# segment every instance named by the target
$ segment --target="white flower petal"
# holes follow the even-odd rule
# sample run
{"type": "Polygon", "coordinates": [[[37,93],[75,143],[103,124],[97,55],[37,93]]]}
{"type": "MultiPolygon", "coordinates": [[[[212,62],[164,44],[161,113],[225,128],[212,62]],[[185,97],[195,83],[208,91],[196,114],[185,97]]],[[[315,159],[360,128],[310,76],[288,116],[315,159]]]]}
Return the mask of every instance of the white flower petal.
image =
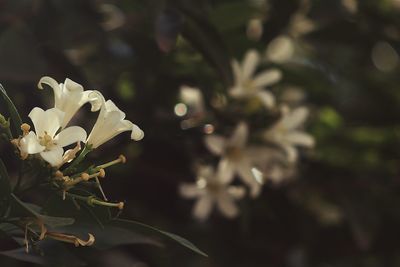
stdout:
{"type": "Polygon", "coordinates": [[[271,92],[267,91],[259,91],[258,93],[257,91],[257,96],[258,96],[260,100],[267,109],[270,109],[274,107],[275,105],[275,100],[274,96],[271,92]]]}
{"type": "Polygon", "coordinates": [[[282,63],[286,62],[291,59],[295,51],[295,49],[293,41],[288,35],[280,35],[272,40],[269,44],[266,51],[266,55],[267,59],[271,61],[271,62],[282,63]]]}
{"type": "Polygon", "coordinates": [[[242,199],[245,195],[246,191],[244,187],[240,186],[230,186],[227,188],[227,192],[231,195],[232,198],[239,200],[237,199],[242,199]]]}
{"type": "Polygon", "coordinates": [[[289,163],[293,163],[297,161],[298,155],[297,149],[292,145],[290,144],[282,144],[282,148],[285,150],[287,157],[287,159],[289,163]]]}
{"type": "Polygon", "coordinates": [[[240,122],[236,127],[233,133],[228,142],[230,146],[235,147],[241,148],[244,147],[247,142],[248,134],[248,127],[246,123],[244,122],[240,122]]]}
{"type": "Polygon", "coordinates": [[[103,98],[102,94],[98,91],[94,90],[92,91],[89,90],[84,92],[84,94],[86,94],[84,98],[87,98],[88,102],[90,102],[91,106],[91,111],[94,112],[99,111],[102,105],[102,98],[103,98]]]}
{"type": "Polygon", "coordinates": [[[48,76],[44,76],[39,80],[38,85],[37,85],[39,89],[43,89],[43,84],[45,84],[49,86],[53,89],[54,93],[55,99],[57,99],[60,97],[61,93],[61,88],[57,81],[52,78],[48,76]]]}
{"type": "Polygon", "coordinates": [[[83,142],[85,141],[87,137],[87,133],[86,132],[83,128],[76,126],[73,126],[66,128],[59,133],[55,138],[57,145],[64,147],[77,142],[83,142]]]}
{"type": "Polygon", "coordinates": [[[183,183],[185,184],[181,184],[179,188],[180,195],[185,198],[196,198],[204,194],[204,190],[200,189],[196,184],[191,184],[183,183]]]}
{"type": "Polygon", "coordinates": [[[241,180],[250,187],[250,194],[253,198],[258,196],[260,194],[261,190],[261,185],[256,179],[251,171],[252,167],[248,161],[247,160],[243,160],[239,162],[238,162],[236,166],[236,169],[241,180]]]}
{"type": "Polygon", "coordinates": [[[94,148],[96,148],[119,134],[126,131],[132,131],[131,136],[132,140],[139,140],[144,137],[144,133],[138,126],[127,120],[124,120],[126,114],[120,110],[111,100],[104,102],[104,98],[102,98],[103,104],[96,122],[87,140],[88,145],[89,143],[94,148]]]}
{"type": "Polygon", "coordinates": [[[204,220],[207,219],[211,212],[213,207],[213,203],[214,201],[212,197],[208,195],[204,195],[197,200],[193,209],[193,213],[194,217],[200,220],[204,220]]]}
{"type": "Polygon", "coordinates": [[[41,152],[45,149],[45,147],[39,144],[36,134],[32,131],[29,132],[29,133],[20,140],[20,147],[21,151],[30,154],[35,154],[41,152]]]}
{"type": "Polygon", "coordinates": [[[262,87],[269,86],[276,83],[280,81],[282,77],[282,74],[280,70],[276,69],[271,69],[264,71],[256,76],[253,80],[253,86],[258,87],[262,87]]]}
{"type": "Polygon", "coordinates": [[[224,151],[226,143],[226,139],[224,137],[217,135],[206,135],[204,141],[205,139],[205,144],[206,146],[210,151],[211,152],[216,155],[222,155],[222,154],[224,151]]]}
{"type": "Polygon", "coordinates": [[[288,130],[295,129],[302,125],[305,121],[308,116],[309,112],[307,108],[305,107],[301,107],[294,109],[294,110],[282,118],[281,124],[288,130]]]}
{"type": "Polygon", "coordinates": [[[129,122],[131,125],[131,139],[137,141],[142,140],[144,137],[144,132],[135,124],[134,124],[127,120],[123,121],[126,122],[124,123],[129,122]]]}
{"type": "Polygon", "coordinates": [[[236,98],[242,98],[247,97],[247,93],[243,87],[242,85],[235,85],[235,86],[230,88],[228,92],[231,97],[236,98]]]}
{"type": "Polygon", "coordinates": [[[287,133],[285,137],[287,141],[291,143],[292,144],[307,147],[313,147],[315,142],[313,137],[307,133],[298,131],[294,131],[287,133]]]}
{"type": "Polygon", "coordinates": [[[242,65],[242,77],[243,81],[245,81],[249,79],[254,73],[256,69],[260,59],[260,55],[259,54],[256,50],[252,49],[253,50],[249,50],[245,55],[242,65]]]}
{"type": "Polygon", "coordinates": [[[73,91],[83,92],[83,86],[73,81],[68,78],[66,78],[64,83],[64,87],[66,90],[73,91]]]}
{"type": "Polygon", "coordinates": [[[216,200],[217,201],[217,205],[222,214],[228,218],[233,218],[237,216],[238,214],[238,209],[235,204],[233,199],[227,192],[223,192],[219,194],[216,200]]]}
{"type": "Polygon", "coordinates": [[[221,159],[218,165],[217,173],[217,177],[219,181],[223,184],[227,184],[231,182],[233,180],[235,171],[235,164],[230,160],[224,157],[224,158],[221,159]]]}
{"type": "Polygon", "coordinates": [[[57,166],[62,163],[63,159],[63,151],[62,147],[57,146],[52,149],[48,151],[44,151],[40,153],[40,154],[44,160],[48,162],[52,166],[54,167],[57,166]]]}
{"type": "Polygon", "coordinates": [[[61,126],[61,122],[62,122],[64,116],[63,112],[56,108],[49,109],[45,111],[40,108],[36,107],[32,109],[32,110],[28,115],[31,119],[34,125],[37,136],[43,136],[45,132],[52,137],[54,136],[57,131],[61,126]]]}
{"type": "Polygon", "coordinates": [[[233,71],[234,77],[234,82],[237,86],[237,84],[242,84],[243,80],[242,76],[242,72],[241,67],[238,61],[236,60],[232,60],[232,63],[231,63],[233,71]]]}

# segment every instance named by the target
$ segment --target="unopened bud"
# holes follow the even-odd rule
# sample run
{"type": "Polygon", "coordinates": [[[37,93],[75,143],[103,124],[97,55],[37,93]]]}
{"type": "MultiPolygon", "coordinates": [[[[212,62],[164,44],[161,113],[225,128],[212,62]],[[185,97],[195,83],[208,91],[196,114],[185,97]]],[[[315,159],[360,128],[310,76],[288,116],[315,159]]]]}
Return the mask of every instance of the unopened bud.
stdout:
{"type": "Polygon", "coordinates": [[[8,128],[10,127],[10,123],[9,120],[7,120],[1,113],[0,116],[0,126],[3,128],[8,128]]]}
{"type": "Polygon", "coordinates": [[[126,162],[127,161],[125,156],[121,154],[119,157],[119,159],[121,162],[121,163],[125,164],[126,162]]]}
{"type": "Polygon", "coordinates": [[[106,174],[104,169],[100,169],[99,171],[99,175],[98,176],[102,178],[104,178],[106,174]]]}
{"type": "Polygon", "coordinates": [[[82,172],[81,177],[84,181],[88,181],[90,179],[90,175],[87,173],[83,173],[82,172]]]}

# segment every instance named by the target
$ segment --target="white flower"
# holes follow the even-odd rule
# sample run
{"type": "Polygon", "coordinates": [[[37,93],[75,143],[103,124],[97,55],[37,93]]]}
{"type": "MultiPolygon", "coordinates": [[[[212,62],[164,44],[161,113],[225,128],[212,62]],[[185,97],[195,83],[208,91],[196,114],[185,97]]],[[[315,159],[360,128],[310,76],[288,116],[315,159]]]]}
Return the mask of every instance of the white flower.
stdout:
{"type": "Polygon", "coordinates": [[[57,108],[65,113],[65,115],[61,125],[62,128],[65,128],[68,123],[78,110],[86,103],[90,102],[92,112],[100,110],[101,104],[101,97],[99,92],[90,90],[84,91],[83,87],[79,84],[67,78],[63,85],[62,83],[58,84],[57,81],[50,77],[46,76],[42,77],[38,83],[38,88],[43,90],[43,84],[50,86],[54,92],[55,104],[55,108],[57,108]]]}
{"type": "Polygon", "coordinates": [[[87,135],[84,129],[75,125],[64,129],[58,133],[62,124],[64,116],[64,112],[56,108],[49,109],[45,111],[40,108],[36,107],[32,109],[29,115],[33,123],[36,132],[31,131],[20,140],[20,146],[21,152],[29,154],[35,154],[40,153],[42,158],[54,167],[62,163],[64,151],[62,147],[81,141],[85,141],[87,135]]]}
{"type": "Polygon", "coordinates": [[[252,170],[254,167],[252,162],[249,156],[249,152],[246,146],[248,134],[248,127],[246,123],[242,122],[237,125],[237,126],[232,135],[229,139],[215,134],[209,135],[205,137],[205,143],[208,149],[214,154],[222,157],[220,162],[221,178],[225,181],[230,182],[236,173],[241,178],[243,182],[249,186],[251,190],[251,196],[254,197],[258,196],[261,190],[262,181],[258,177],[253,174],[252,170]]]}
{"type": "Polygon", "coordinates": [[[267,60],[268,60],[275,63],[284,63],[288,61],[293,57],[295,50],[294,42],[293,42],[292,38],[287,35],[280,35],[272,40],[268,45],[265,53],[267,60]]]}
{"type": "Polygon", "coordinates": [[[186,198],[197,198],[197,200],[193,210],[193,214],[198,220],[203,220],[207,219],[211,212],[214,205],[218,208],[221,213],[228,218],[232,218],[238,216],[238,209],[235,204],[235,200],[243,198],[245,194],[245,189],[240,186],[229,186],[226,180],[220,179],[220,171],[214,172],[213,168],[209,166],[201,166],[198,171],[197,178],[197,182],[193,184],[182,184],[180,187],[180,194],[186,198]]]}
{"type": "Polygon", "coordinates": [[[263,133],[263,137],[265,141],[273,143],[283,148],[287,155],[289,162],[295,162],[297,159],[297,150],[295,146],[301,146],[310,148],[313,147],[315,142],[313,137],[309,134],[300,130],[308,115],[308,109],[304,107],[300,107],[295,109],[291,112],[286,106],[282,108],[282,118],[269,129],[263,133]]]}
{"type": "Polygon", "coordinates": [[[128,120],[125,120],[125,113],[120,110],[111,100],[105,101],[103,97],[101,97],[103,103],[101,107],[99,115],[95,124],[87,140],[87,144],[91,145],[93,149],[96,148],[109,140],[123,132],[127,131],[131,131],[131,139],[138,141],[144,137],[144,133],[139,127],[128,120]]]}
{"type": "Polygon", "coordinates": [[[272,69],[264,71],[258,74],[253,77],[260,60],[260,54],[255,50],[249,50],[246,54],[241,65],[237,60],[233,60],[232,64],[234,75],[234,86],[230,88],[229,93],[232,97],[240,99],[250,99],[256,97],[268,108],[273,107],[275,103],[275,99],[272,93],[268,91],[262,90],[267,86],[271,85],[277,82],[281,79],[281,72],[277,69],[272,69]]]}

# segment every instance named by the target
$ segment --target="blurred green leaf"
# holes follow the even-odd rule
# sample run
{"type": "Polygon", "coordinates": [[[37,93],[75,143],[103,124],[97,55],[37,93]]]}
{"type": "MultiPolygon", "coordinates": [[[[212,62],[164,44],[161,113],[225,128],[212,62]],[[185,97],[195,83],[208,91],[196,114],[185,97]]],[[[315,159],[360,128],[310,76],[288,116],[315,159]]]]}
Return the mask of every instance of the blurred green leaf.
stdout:
{"type": "Polygon", "coordinates": [[[136,231],[143,232],[150,232],[157,233],[169,238],[170,239],[177,242],[183,246],[188,248],[193,251],[203,256],[208,257],[208,255],[206,254],[189,241],[177,235],[164,231],[148,225],[138,222],[130,220],[118,219],[110,221],[110,224],[113,225],[130,229],[136,231]]]}
{"type": "Polygon", "coordinates": [[[40,214],[41,207],[33,204],[23,202],[19,198],[12,194],[12,200],[13,206],[11,212],[12,216],[19,217],[32,216],[41,220],[42,220],[45,225],[52,228],[56,228],[73,224],[76,221],[72,218],[62,217],[57,217],[45,215],[40,214]]]}
{"type": "Polygon", "coordinates": [[[247,1],[235,1],[237,2],[231,1],[233,2],[227,2],[219,5],[213,9],[210,15],[210,19],[213,23],[219,30],[224,31],[234,30],[238,28],[242,27],[247,24],[247,23],[252,17],[255,13],[255,9],[251,7],[247,1]],[[240,16],[232,16],[232,14],[240,14],[240,16]]]}
{"type": "Polygon", "coordinates": [[[0,158],[0,215],[4,216],[3,215],[6,211],[8,207],[9,203],[9,200],[11,192],[11,188],[7,170],[2,160],[0,158]]]}
{"type": "Polygon", "coordinates": [[[21,132],[21,130],[20,128],[22,124],[22,121],[20,116],[15,106],[11,100],[8,96],[3,86],[0,83],[0,94],[2,98],[5,107],[6,105],[8,112],[8,114],[11,119],[11,123],[13,127],[14,133],[14,135],[18,136],[21,132]]]}
{"type": "Polygon", "coordinates": [[[193,46],[201,52],[206,60],[215,68],[222,79],[225,85],[230,85],[232,82],[232,74],[229,55],[227,52],[228,50],[220,34],[210,22],[203,17],[200,16],[195,12],[187,8],[182,8],[181,10],[185,16],[185,23],[183,27],[182,34],[193,46]]]}

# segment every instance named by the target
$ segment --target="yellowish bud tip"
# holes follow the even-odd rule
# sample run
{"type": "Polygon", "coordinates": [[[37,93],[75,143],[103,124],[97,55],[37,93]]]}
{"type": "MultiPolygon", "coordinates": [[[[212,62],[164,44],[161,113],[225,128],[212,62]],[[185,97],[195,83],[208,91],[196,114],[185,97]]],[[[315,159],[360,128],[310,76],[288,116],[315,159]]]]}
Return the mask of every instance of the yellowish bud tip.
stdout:
{"type": "Polygon", "coordinates": [[[121,163],[125,164],[126,162],[127,161],[125,156],[121,154],[119,157],[119,159],[121,162],[121,163]]]}
{"type": "Polygon", "coordinates": [[[117,208],[118,206],[118,209],[122,210],[124,207],[124,202],[119,202],[117,208]]]}
{"type": "Polygon", "coordinates": [[[24,122],[21,126],[21,130],[22,130],[24,134],[29,132],[30,128],[31,128],[29,124],[25,123],[24,122]]]}
{"type": "Polygon", "coordinates": [[[99,177],[104,178],[106,174],[104,169],[100,169],[99,172],[99,177]]]}
{"type": "Polygon", "coordinates": [[[64,177],[63,176],[63,173],[61,171],[57,170],[55,174],[55,177],[60,178],[64,177]]]}
{"type": "Polygon", "coordinates": [[[82,172],[81,177],[84,181],[88,181],[90,179],[90,175],[87,173],[83,173],[82,172]]]}

